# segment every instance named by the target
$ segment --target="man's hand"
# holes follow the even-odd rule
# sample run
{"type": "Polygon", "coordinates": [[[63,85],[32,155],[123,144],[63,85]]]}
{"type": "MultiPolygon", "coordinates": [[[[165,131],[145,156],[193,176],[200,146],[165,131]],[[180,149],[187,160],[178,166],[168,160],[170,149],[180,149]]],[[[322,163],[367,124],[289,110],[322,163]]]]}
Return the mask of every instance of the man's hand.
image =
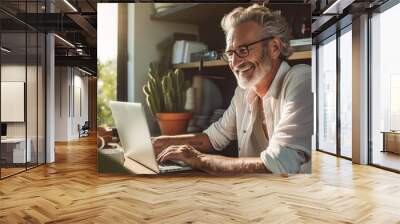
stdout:
{"type": "Polygon", "coordinates": [[[213,153],[214,151],[207,135],[203,133],[199,133],[195,134],[190,134],[171,136],[164,136],[154,137],[151,139],[155,153],[155,155],[159,155],[163,150],[172,145],[187,145],[185,144],[191,145],[191,146],[196,148],[197,151],[204,153],[213,153]]]}
{"type": "Polygon", "coordinates": [[[158,163],[163,163],[169,160],[178,160],[183,162],[195,169],[201,170],[211,174],[221,175],[234,175],[248,173],[271,173],[265,166],[262,160],[258,157],[236,158],[225,157],[216,155],[203,154],[190,145],[172,145],[167,148],[160,153],[157,158],[158,163]]]}
{"type": "Polygon", "coordinates": [[[161,136],[157,137],[152,137],[151,139],[155,153],[156,157],[158,155],[165,149],[172,144],[171,137],[167,136],[161,136]]]}
{"type": "Polygon", "coordinates": [[[158,155],[157,159],[158,163],[162,164],[168,160],[178,160],[183,162],[187,164],[193,168],[195,168],[199,165],[200,159],[201,158],[203,154],[198,151],[193,147],[190,145],[172,145],[174,146],[170,146],[164,150],[158,155]]]}

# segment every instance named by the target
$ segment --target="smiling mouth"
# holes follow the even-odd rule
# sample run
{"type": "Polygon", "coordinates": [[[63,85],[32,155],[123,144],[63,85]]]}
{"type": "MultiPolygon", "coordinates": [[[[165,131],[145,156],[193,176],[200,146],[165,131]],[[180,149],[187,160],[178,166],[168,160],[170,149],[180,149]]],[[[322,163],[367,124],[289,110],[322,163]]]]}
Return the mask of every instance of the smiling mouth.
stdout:
{"type": "Polygon", "coordinates": [[[253,65],[249,65],[247,66],[246,66],[242,68],[236,70],[236,73],[243,77],[246,77],[251,74],[247,72],[252,71],[250,70],[254,69],[254,66],[253,65]]]}

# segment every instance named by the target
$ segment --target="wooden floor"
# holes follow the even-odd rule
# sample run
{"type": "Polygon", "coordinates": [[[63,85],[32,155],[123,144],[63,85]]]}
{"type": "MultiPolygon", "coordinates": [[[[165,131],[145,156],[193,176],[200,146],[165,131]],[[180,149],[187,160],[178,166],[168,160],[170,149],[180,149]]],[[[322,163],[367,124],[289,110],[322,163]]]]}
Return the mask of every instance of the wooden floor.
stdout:
{"type": "Polygon", "coordinates": [[[26,168],[25,167],[9,168],[8,167],[6,168],[2,167],[4,168],[1,168],[1,176],[2,178],[18,173],[26,170],[26,168]]]}
{"type": "Polygon", "coordinates": [[[296,175],[287,177],[268,175],[252,175],[236,177],[220,177],[200,175],[196,176],[170,176],[154,177],[107,174],[97,174],[96,169],[96,151],[94,138],[86,138],[81,141],[68,144],[57,144],[56,163],[37,168],[0,181],[0,223],[173,223],[374,223],[400,223],[400,175],[368,166],[352,165],[350,161],[341,159],[318,152],[313,153],[313,175],[296,175]]]}
{"type": "Polygon", "coordinates": [[[378,150],[377,150],[373,152],[373,163],[379,165],[391,168],[391,169],[400,170],[400,154],[397,154],[389,152],[382,152],[378,150]]]}
{"type": "Polygon", "coordinates": [[[30,165],[28,162],[27,167],[25,167],[25,164],[18,164],[17,167],[2,167],[1,170],[1,178],[5,178],[12,175],[22,172],[28,169],[31,169],[37,167],[37,164],[30,163],[30,165]]]}

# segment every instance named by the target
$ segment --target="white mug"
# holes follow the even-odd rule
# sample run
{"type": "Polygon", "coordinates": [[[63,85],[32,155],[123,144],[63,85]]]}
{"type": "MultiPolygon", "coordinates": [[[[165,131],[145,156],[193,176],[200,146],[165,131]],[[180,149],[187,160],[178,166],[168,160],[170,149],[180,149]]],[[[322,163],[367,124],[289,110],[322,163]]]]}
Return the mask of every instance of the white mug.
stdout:
{"type": "Polygon", "coordinates": [[[101,142],[100,147],[98,143],[97,146],[98,144],[98,149],[103,149],[105,145],[105,141],[103,137],[99,136],[98,136],[97,140],[99,144],[99,140],[101,142]]]}

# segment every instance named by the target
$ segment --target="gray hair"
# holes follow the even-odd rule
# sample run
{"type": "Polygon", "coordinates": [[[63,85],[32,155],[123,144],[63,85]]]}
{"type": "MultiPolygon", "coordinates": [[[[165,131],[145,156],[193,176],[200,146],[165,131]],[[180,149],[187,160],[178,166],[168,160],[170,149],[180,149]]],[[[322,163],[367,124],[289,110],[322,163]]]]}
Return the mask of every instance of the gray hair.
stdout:
{"type": "Polygon", "coordinates": [[[227,35],[228,31],[233,28],[243,23],[250,21],[254,21],[259,25],[263,27],[265,37],[271,36],[276,37],[281,40],[282,43],[281,58],[286,59],[292,54],[292,49],[290,45],[291,31],[290,33],[289,27],[284,17],[280,16],[280,11],[273,11],[263,6],[256,4],[254,4],[246,8],[240,7],[236,8],[228,14],[224,16],[221,22],[221,26],[224,31],[225,35],[227,35]]]}

